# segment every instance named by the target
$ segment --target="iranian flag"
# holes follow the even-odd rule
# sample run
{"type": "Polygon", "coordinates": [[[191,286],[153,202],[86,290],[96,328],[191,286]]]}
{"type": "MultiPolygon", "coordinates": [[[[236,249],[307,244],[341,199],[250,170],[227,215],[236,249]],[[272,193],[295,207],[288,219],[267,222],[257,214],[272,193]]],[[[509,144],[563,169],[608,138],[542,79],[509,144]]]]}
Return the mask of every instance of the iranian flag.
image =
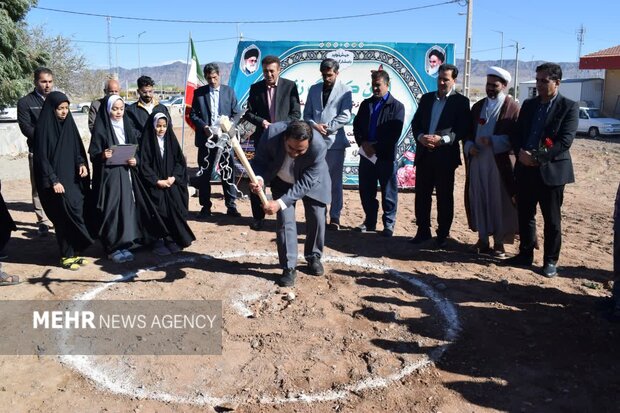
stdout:
{"type": "Polygon", "coordinates": [[[195,126],[191,121],[189,117],[194,94],[194,92],[198,87],[202,86],[206,83],[197,57],[192,39],[190,37],[191,51],[191,57],[189,70],[185,90],[185,110],[184,114],[185,120],[191,128],[195,130],[195,126]]]}

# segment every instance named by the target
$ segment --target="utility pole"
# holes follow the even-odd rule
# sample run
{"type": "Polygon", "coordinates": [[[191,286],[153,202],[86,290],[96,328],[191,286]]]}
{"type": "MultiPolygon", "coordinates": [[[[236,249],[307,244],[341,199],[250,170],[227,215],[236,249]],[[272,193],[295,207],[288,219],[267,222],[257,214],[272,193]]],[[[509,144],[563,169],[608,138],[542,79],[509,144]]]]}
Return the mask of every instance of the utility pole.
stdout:
{"type": "Polygon", "coordinates": [[[470,85],[471,63],[471,40],[472,24],[473,0],[467,0],[467,17],[466,28],[465,43],[464,66],[463,92],[464,96],[469,97],[470,85]]]}
{"type": "Polygon", "coordinates": [[[138,39],[138,57],[139,75],[140,78],[141,74],[141,64],[140,47],[140,36],[146,33],[146,31],[142,31],[137,35],[138,39]]]}
{"type": "Polygon", "coordinates": [[[116,76],[117,81],[119,77],[119,72],[118,53],[118,47],[117,40],[124,37],[124,35],[120,35],[122,36],[113,37],[115,44],[116,63],[116,72],[115,70],[116,76]]]}
{"type": "Polygon", "coordinates": [[[582,53],[582,47],[584,43],[586,30],[584,26],[582,24],[575,34],[577,34],[578,48],[577,60],[578,62],[580,58],[582,53]]]}
{"type": "Polygon", "coordinates": [[[109,73],[112,74],[112,60],[111,39],[111,20],[112,20],[110,16],[106,16],[107,26],[107,33],[108,53],[109,73]]]}
{"type": "Polygon", "coordinates": [[[500,67],[504,68],[503,67],[503,48],[504,33],[503,31],[493,30],[491,30],[498,33],[501,35],[501,39],[500,56],[500,67]]]}
{"type": "Polygon", "coordinates": [[[515,59],[515,66],[514,85],[514,98],[518,100],[519,77],[518,79],[519,71],[519,42],[515,40],[511,40],[515,42],[515,48],[516,52],[515,59]]]}

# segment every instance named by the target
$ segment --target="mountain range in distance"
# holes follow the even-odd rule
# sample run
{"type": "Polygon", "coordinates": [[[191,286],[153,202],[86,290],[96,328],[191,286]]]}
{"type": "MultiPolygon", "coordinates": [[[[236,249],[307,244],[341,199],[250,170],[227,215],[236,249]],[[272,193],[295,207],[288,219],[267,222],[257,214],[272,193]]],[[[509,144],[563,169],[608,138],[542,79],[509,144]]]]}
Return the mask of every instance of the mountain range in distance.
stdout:
{"type": "MultiPolygon", "coordinates": [[[[140,72],[153,78],[156,84],[156,88],[163,86],[167,88],[172,87],[183,89],[186,81],[187,69],[187,63],[178,61],[173,63],[158,66],[146,67],[140,69],[126,69],[122,67],[118,69],[120,83],[122,88],[134,88],[140,72]]],[[[489,66],[500,66],[500,60],[472,60],[470,80],[470,86],[472,90],[477,89],[483,94],[486,81],[486,71],[489,66]]],[[[604,78],[604,70],[579,70],[577,62],[560,62],[563,72],[563,79],[588,78],[604,78]]],[[[519,78],[521,82],[534,79],[535,67],[545,62],[537,60],[535,61],[519,61],[519,78]]],[[[233,63],[216,62],[220,68],[221,83],[228,84],[233,63]]],[[[464,63],[462,59],[457,59],[457,66],[459,70],[459,76],[457,80],[457,86],[462,85],[462,75],[464,68],[464,63]]],[[[504,61],[502,66],[514,76],[515,64],[514,59],[504,61]]],[[[117,71],[113,67],[113,72],[117,71]]]]}

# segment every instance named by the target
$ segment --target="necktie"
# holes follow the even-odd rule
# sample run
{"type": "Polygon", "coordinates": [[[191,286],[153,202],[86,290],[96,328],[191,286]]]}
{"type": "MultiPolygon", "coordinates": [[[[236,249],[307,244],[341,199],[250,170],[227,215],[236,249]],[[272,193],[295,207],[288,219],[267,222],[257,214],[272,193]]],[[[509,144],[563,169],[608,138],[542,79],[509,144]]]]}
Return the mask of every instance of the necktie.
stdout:
{"type": "Polygon", "coordinates": [[[275,98],[276,90],[276,86],[272,86],[270,87],[268,86],[267,94],[268,98],[268,102],[270,118],[270,122],[272,122],[272,123],[276,121],[275,98]]]}

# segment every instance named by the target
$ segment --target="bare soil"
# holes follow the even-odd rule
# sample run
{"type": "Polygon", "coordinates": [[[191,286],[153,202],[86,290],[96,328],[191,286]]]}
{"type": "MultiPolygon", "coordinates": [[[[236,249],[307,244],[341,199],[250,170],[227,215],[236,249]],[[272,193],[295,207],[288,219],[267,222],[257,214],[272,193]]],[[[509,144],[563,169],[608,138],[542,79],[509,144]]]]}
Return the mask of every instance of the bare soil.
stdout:
{"type": "MultiPolygon", "coordinates": [[[[134,263],[114,264],[104,258],[99,243],[85,252],[94,262],[76,272],[59,269],[55,237],[37,237],[28,176],[1,167],[2,193],[19,228],[7,248],[9,256],[1,268],[22,278],[22,285],[0,288],[0,300],[71,299],[126,273],[152,267],[126,282],[109,284],[96,299],[222,299],[224,311],[223,351],[221,356],[96,356],[87,360],[107,375],[102,379],[85,375],[66,359],[50,356],[0,356],[0,412],[197,412],[201,411],[284,412],[620,412],[620,325],[606,321],[601,305],[609,292],[612,269],[612,207],[620,176],[620,140],[578,138],[571,149],[578,182],[566,187],[563,211],[563,241],[559,276],[550,280],[538,275],[542,252],[536,251],[534,269],[504,267],[499,259],[468,253],[477,236],[467,228],[463,205],[463,167],[457,172],[455,221],[447,248],[438,250],[430,244],[417,248],[405,241],[415,233],[413,192],[400,193],[395,237],[387,239],[375,233],[361,234],[350,231],[364,220],[357,190],[346,190],[341,231],[326,233],[325,277],[305,275],[303,259],[299,262],[298,283],[292,288],[278,288],[273,281],[281,274],[277,265],[273,218],[261,232],[250,231],[251,214],[248,200],[237,202],[243,218],[227,218],[220,187],[215,187],[214,215],[207,221],[197,221],[198,199],[190,198],[190,222],[198,241],[175,257],[156,257],[146,247],[137,251],[134,263]],[[117,382],[117,391],[104,383],[117,382]]],[[[185,137],[185,148],[190,166],[196,167],[193,137],[185,137]]],[[[298,209],[300,244],[304,240],[303,208],[298,209]]],[[[508,246],[509,256],[515,253],[516,245],[508,246]]],[[[10,162],[28,162],[21,158],[10,162]]]]}

